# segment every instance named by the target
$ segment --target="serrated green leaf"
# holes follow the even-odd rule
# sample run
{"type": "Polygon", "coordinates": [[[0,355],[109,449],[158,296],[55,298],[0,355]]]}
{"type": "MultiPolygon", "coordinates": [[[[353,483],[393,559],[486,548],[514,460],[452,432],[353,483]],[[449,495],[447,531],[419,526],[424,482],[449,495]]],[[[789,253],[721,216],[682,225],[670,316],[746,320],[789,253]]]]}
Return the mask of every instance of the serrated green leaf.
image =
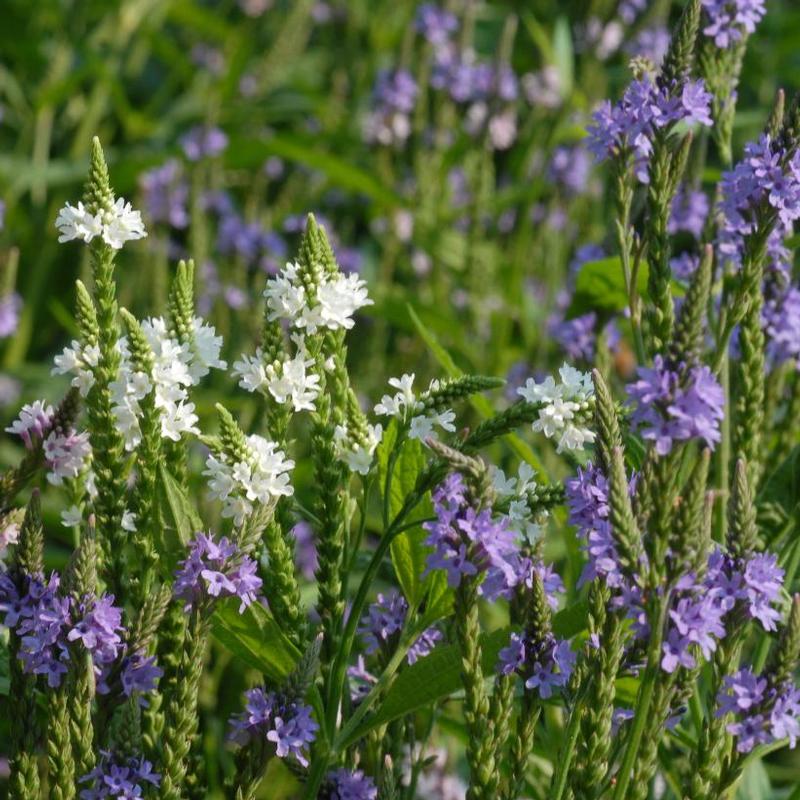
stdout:
{"type": "Polygon", "coordinates": [[[215,638],[229,651],[250,666],[258,670],[274,681],[281,681],[291,673],[300,657],[301,653],[284,634],[268,610],[258,603],[251,604],[242,614],[238,614],[238,600],[232,598],[219,604],[212,619],[212,631],[215,638]]]}

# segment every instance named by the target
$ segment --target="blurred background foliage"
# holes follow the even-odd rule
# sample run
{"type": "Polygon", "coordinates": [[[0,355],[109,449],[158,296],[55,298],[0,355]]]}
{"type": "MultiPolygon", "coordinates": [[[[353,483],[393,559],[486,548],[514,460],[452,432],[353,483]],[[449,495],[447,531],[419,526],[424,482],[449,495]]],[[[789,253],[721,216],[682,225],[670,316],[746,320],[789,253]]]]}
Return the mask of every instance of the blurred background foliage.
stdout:
{"type": "MultiPolygon", "coordinates": [[[[162,313],[166,288],[179,257],[193,257],[198,265],[200,309],[225,336],[228,363],[256,347],[265,279],[293,254],[305,214],[313,211],[327,227],[343,269],[361,272],[375,301],[349,338],[351,366],[366,408],[379,399],[389,376],[414,371],[419,381],[458,370],[508,377],[510,390],[536,368],[589,363],[563,318],[597,310],[599,329],[624,303],[602,268],[575,276],[576,264],[614,254],[604,175],[580,145],[590,111],[604,97],[616,98],[631,76],[626,63],[637,52],[658,56],[658,33],[675,18],[679,2],[627,2],[637,10],[630,22],[614,0],[448,2],[460,24],[453,37],[473,59],[510,72],[509,86],[478,103],[454,99],[454,87],[436,85],[436,46],[415,27],[417,3],[392,0],[121,0],[3,0],[0,30],[0,192],[4,215],[0,241],[0,291],[22,296],[18,330],[0,343],[0,403],[4,420],[14,417],[20,403],[41,396],[57,401],[65,382],[50,377],[51,358],[76,333],[72,313],[74,279],[87,276],[85,248],[57,245],[54,223],[58,207],[79,198],[92,135],[99,135],[107,153],[114,187],[143,212],[150,236],[121,254],[117,276],[121,303],[139,316],[162,313]],[[404,119],[397,119],[382,80],[406,69],[417,87],[404,119]]],[[[790,92],[800,87],[800,4],[789,0],[768,0],[768,14],[750,41],[742,78],[735,135],[736,149],[759,132],[778,86],[790,92]]],[[[223,744],[227,716],[237,709],[249,676],[223,648],[215,648],[203,696],[205,768],[214,787],[233,761],[223,744]]],[[[800,777],[800,761],[789,753],[748,773],[739,798],[784,798],[800,777]]],[[[221,374],[197,398],[204,422],[220,399],[249,426],[257,416],[256,402],[221,374]]],[[[63,564],[70,543],[52,496],[47,507],[50,563],[63,564]]],[[[575,539],[563,534],[551,546],[553,558],[567,558],[566,570],[579,570],[575,539]]],[[[293,780],[277,764],[263,796],[291,797],[293,780]]],[[[634,362],[623,335],[609,354],[622,377],[630,374],[634,362]]],[[[496,454],[504,466],[533,455],[523,441],[496,454]]],[[[550,474],[564,474],[565,462],[547,450],[535,459],[550,474]]],[[[442,728],[456,740],[464,734],[458,716],[444,707],[442,728]]],[[[712,157],[699,178],[709,188],[721,174],[712,157]]],[[[13,464],[20,452],[4,440],[0,460],[13,464]]],[[[309,467],[299,460],[300,501],[313,487],[302,484],[309,467]]],[[[397,86],[392,101],[403,107],[403,89],[397,86]]]]}

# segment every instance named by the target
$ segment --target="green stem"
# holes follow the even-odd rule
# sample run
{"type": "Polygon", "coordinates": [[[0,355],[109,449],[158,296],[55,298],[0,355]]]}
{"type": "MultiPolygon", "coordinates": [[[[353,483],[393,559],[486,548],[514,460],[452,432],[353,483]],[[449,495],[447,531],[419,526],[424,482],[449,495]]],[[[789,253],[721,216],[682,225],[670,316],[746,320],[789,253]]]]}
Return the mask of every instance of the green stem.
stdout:
{"type": "Polygon", "coordinates": [[[553,779],[552,800],[561,800],[567,787],[570,767],[577,743],[586,692],[591,684],[592,679],[590,677],[586,686],[582,691],[580,696],[576,701],[571,714],[567,728],[564,746],[559,757],[557,767],[553,779]]]}
{"type": "Polygon", "coordinates": [[[662,598],[659,604],[648,652],[647,668],[638,695],[636,712],[626,745],[621,765],[616,776],[616,786],[613,796],[614,800],[624,800],[629,786],[643,733],[649,721],[649,712],[660,667],[660,659],[664,625],[668,604],[668,598],[662,598]]]}

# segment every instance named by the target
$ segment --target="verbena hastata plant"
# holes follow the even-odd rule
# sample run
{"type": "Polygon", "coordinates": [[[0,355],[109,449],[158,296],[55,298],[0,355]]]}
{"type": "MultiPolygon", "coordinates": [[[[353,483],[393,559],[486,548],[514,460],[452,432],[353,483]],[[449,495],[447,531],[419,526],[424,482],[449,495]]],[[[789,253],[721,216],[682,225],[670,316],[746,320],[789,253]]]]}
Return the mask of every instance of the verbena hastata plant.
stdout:
{"type": "Polygon", "coordinates": [[[228,726],[236,767],[228,770],[229,797],[270,796],[263,777],[278,764],[293,774],[296,797],[354,799],[459,796],[459,784],[432,746],[463,740],[469,798],[634,799],[662,796],[699,800],[731,796],[746,767],[777,748],[794,745],[800,729],[800,692],[794,682],[800,648],[800,600],[791,597],[798,567],[796,462],[800,412],[796,283],[789,250],[793,222],[800,217],[800,104],[778,98],[761,137],[724,174],[710,202],[695,182],[695,149],[711,136],[723,161],[730,160],[734,92],[746,37],[764,11],[758,2],[693,2],[686,6],[660,70],[641,60],[621,101],[596,111],[588,143],[612,167],[618,247],[629,314],[618,322],[639,356],[638,376],[615,395],[610,373],[564,366],[547,378],[526,380],[513,404],[496,414],[481,395],[502,384],[493,378],[456,375],[419,388],[412,373],[389,379],[389,391],[366,413],[347,367],[346,338],[358,311],[371,303],[364,281],[340,271],[324,231],[310,216],[296,257],[266,282],[261,342],[232,362],[233,383],[258,397],[260,412],[249,433],[223,404],[213,426],[192,399],[201,380],[226,369],[221,338],[194,310],[194,267],[180,263],[161,316],[139,320],[116,304],[117,252],[146,233],[138,212],[113,193],[100,144],[95,140],[85,196],[58,215],[59,240],[90,250],[92,288],[77,284],[76,339],[55,360],[54,373],[68,376],[72,387],[56,409],[41,401],[27,404],[9,430],[28,450],[21,464],[1,478],[7,568],[0,577],[0,604],[8,634],[12,733],[10,796],[199,798],[207,795],[198,706],[207,651],[222,646],[244,662],[250,682],[228,726]],[[44,474],[75,537],[74,554],[61,573],[45,571],[40,491],[35,485],[23,513],[19,497],[44,474]],[[481,456],[506,436],[526,459],[511,478],[481,456]],[[295,564],[295,538],[310,532],[317,555],[312,593],[295,564]],[[560,453],[573,475],[550,481],[535,455],[548,449],[560,453]],[[301,458],[313,467],[309,505],[295,499],[301,458]],[[545,539],[572,548],[564,563],[545,562],[545,539]],[[471,430],[457,423],[466,399],[485,415],[471,430]],[[206,499],[196,497],[197,472],[207,484],[206,499]]]}

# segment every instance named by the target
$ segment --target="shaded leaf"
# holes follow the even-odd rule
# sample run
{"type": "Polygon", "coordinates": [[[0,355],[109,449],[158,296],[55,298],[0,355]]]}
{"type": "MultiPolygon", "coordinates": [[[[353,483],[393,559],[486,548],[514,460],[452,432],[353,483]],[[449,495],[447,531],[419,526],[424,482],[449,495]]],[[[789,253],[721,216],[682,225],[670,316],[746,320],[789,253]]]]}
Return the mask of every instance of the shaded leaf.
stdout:
{"type": "MultiPolygon", "coordinates": [[[[461,689],[461,656],[457,645],[438,646],[428,655],[400,673],[376,714],[364,721],[340,746],[345,747],[356,741],[372,729],[443,699],[461,689]]],[[[553,633],[562,638],[569,638],[584,629],[589,609],[586,601],[581,601],[553,615],[553,633]]],[[[494,671],[500,649],[507,645],[511,633],[508,628],[481,635],[482,665],[486,675],[494,671]]]]}
{"type": "Polygon", "coordinates": [[[238,600],[232,597],[230,600],[220,603],[212,619],[212,631],[215,638],[229,651],[250,666],[258,670],[274,681],[281,681],[291,673],[300,658],[301,653],[284,634],[268,610],[258,603],[254,603],[241,614],[238,613],[238,600]]]}

